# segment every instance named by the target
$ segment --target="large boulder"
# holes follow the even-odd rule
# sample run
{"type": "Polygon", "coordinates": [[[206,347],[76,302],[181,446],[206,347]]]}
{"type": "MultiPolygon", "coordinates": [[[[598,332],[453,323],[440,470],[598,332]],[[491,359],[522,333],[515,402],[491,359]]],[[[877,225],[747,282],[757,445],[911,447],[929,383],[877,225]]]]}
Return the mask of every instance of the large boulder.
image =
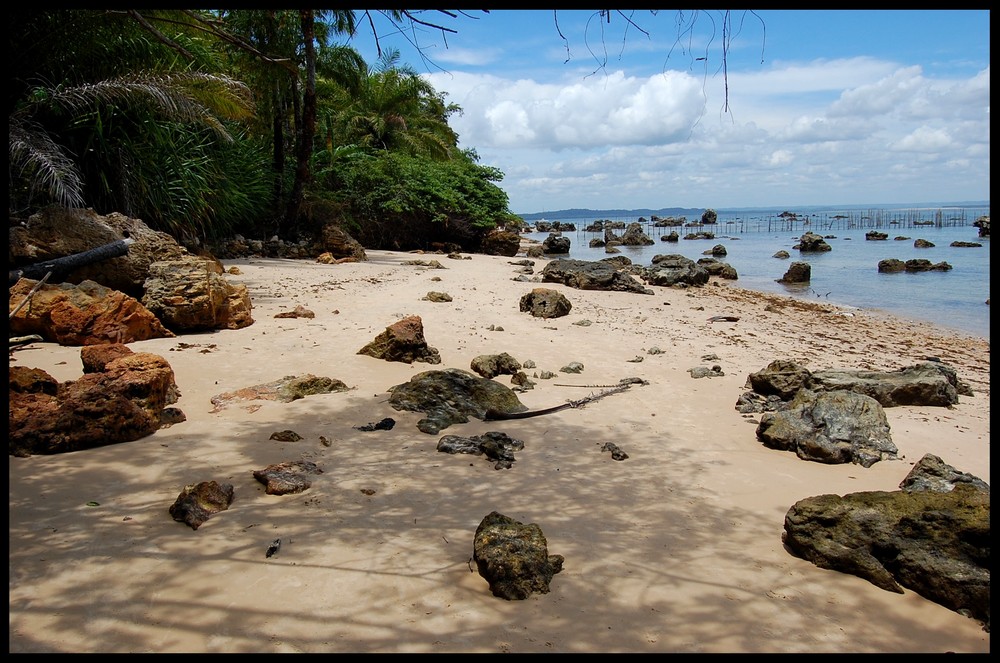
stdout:
{"type": "Polygon", "coordinates": [[[150,265],[156,261],[178,259],[190,253],[168,234],[152,230],[142,220],[114,212],[103,217],[92,209],[70,208],[51,205],[32,215],[23,223],[9,227],[10,268],[20,267],[84,252],[106,244],[127,238],[134,240],[126,255],[112,258],[76,268],[60,280],[77,285],[89,279],[111,289],[119,290],[137,299],[141,298],[150,265]]]}
{"type": "Polygon", "coordinates": [[[632,292],[643,294],[653,294],[653,291],[645,287],[628,273],[622,270],[613,262],[607,260],[595,261],[587,261],[572,259],[557,259],[550,261],[543,269],[541,273],[543,282],[561,283],[574,288],[584,290],[602,290],[632,292]]]}
{"type": "Polygon", "coordinates": [[[794,249],[798,249],[801,252],[824,252],[831,251],[832,247],[826,242],[824,237],[810,231],[806,231],[800,238],[799,243],[793,246],[794,249]]]}
{"type": "Polygon", "coordinates": [[[408,382],[392,387],[389,402],[395,410],[425,412],[428,416],[418,422],[417,428],[425,433],[435,434],[455,423],[468,423],[470,415],[484,421],[489,411],[508,413],[524,412],[528,409],[518,398],[514,391],[498,382],[477,376],[460,369],[447,369],[422,372],[412,377],[408,382]]]}
{"type": "Polygon", "coordinates": [[[543,240],[542,247],[545,254],[569,254],[571,246],[571,240],[567,237],[553,233],[543,240]]]}
{"type": "Polygon", "coordinates": [[[868,467],[881,460],[897,459],[898,450],[892,441],[888,422],[883,408],[874,398],[848,391],[814,392],[804,389],[799,391],[786,409],[762,415],[756,431],[757,438],[768,448],[795,452],[801,459],[830,464],[853,463],[868,467]]]}
{"type": "Polygon", "coordinates": [[[176,260],[154,262],[149,267],[149,275],[144,284],[145,293],[141,301],[167,328],[176,333],[185,333],[218,329],[240,329],[253,324],[251,299],[246,285],[228,283],[218,262],[193,256],[176,260]]]}
{"type": "Polygon", "coordinates": [[[10,391],[9,442],[10,455],[24,456],[70,452],[139,439],[159,430],[166,407],[178,400],[179,394],[171,367],[162,357],[148,353],[126,353],[103,366],[103,370],[87,373],[76,380],[58,383],[43,371],[17,366],[10,366],[10,391]]]}
{"type": "Polygon", "coordinates": [[[948,407],[959,402],[959,394],[973,396],[971,388],[960,380],[954,368],[939,362],[924,362],[892,371],[847,370],[831,369],[812,371],[805,386],[814,391],[847,390],[870,396],[876,400],[884,407],[892,407],[904,405],[918,405],[948,407]]]}
{"type": "Polygon", "coordinates": [[[788,284],[796,284],[809,283],[811,280],[811,264],[803,261],[794,261],[789,266],[785,273],[777,282],[788,284]]]}
{"type": "Polygon", "coordinates": [[[504,230],[495,230],[488,233],[481,239],[480,248],[480,252],[487,255],[493,255],[511,257],[515,256],[520,249],[521,238],[519,234],[515,232],[504,230]]]}
{"type": "Polygon", "coordinates": [[[328,223],[322,227],[318,240],[320,253],[327,252],[336,260],[342,260],[347,259],[355,261],[367,261],[367,256],[365,250],[361,244],[337,223],[328,223]]]}
{"type": "Polygon", "coordinates": [[[125,343],[174,336],[151,311],[129,295],[88,280],[76,285],[70,283],[44,284],[30,296],[28,303],[21,306],[38,282],[22,277],[10,290],[10,311],[20,308],[9,320],[10,335],[37,334],[47,341],[69,346],[111,343],[125,343]]]}
{"type": "Polygon", "coordinates": [[[621,244],[627,246],[646,246],[655,244],[654,240],[648,237],[640,224],[636,222],[632,222],[627,227],[620,239],[621,244]]]}
{"type": "Polygon", "coordinates": [[[932,601],[982,622],[988,632],[990,620],[990,581],[991,551],[989,486],[977,478],[958,471],[929,454],[918,462],[900,485],[903,490],[860,492],[841,496],[829,494],[806,498],[793,505],[785,515],[783,541],[792,553],[820,567],[858,576],[887,591],[903,593],[903,586],[932,601]]]}
{"type": "Polygon", "coordinates": [[[556,318],[568,315],[572,308],[572,303],[559,291],[549,288],[535,288],[523,295],[519,301],[519,311],[530,313],[533,317],[546,318],[556,318]]]}
{"type": "Polygon", "coordinates": [[[710,275],[705,267],[680,254],[660,254],[653,257],[650,266],[644,269],[643,278],[648,284],[662,286],[701,286],[708,283],[710,275]]]}

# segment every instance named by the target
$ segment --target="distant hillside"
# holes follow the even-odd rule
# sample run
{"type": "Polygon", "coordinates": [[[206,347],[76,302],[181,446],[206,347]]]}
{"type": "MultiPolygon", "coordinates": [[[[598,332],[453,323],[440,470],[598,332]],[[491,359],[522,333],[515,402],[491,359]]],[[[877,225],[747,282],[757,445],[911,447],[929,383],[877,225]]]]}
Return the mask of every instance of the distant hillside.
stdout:
{"type": "Polygon", "coordinates": [[[633,209],[629,210],[623,209],[598,210],[586,209],[568,209],[526,214],[518,214],[526,221],[572,219],[584,218],[603,219],[613,219],[621,217],[649,217],[655,215],[661,217],[679,216],[700,217],[706,208],[677,208],[645,209],[633,209]]]}

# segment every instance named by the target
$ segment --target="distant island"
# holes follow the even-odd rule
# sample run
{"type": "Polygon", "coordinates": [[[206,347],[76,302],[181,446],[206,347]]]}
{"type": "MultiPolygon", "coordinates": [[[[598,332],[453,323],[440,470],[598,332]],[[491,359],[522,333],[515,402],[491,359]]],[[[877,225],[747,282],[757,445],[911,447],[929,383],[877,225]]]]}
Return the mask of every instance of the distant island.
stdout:
{"type": "MultiPolygon", "coordinates": [[[[521,214],[517,215],[527,221],[591,218],[595,219],[613,219],[627,217],[646,217],[657,216],[662,218],[669,217],[700,217],[707,208],[691,208],[674,207],[655,209],[605,209],[599,210],[578,208],[521,214]]],[[[777,214],[786,210],[801,213],[836,210],[858,210],[877,209],[881,210],[908,209],[990,208],[990,201],[962,201],[960,202],[932,202],[905,204],[877,204],[789,206],[784,208],[770,207],[726,208],[711,208],[720,214],[759,212],[777,214]]]]}

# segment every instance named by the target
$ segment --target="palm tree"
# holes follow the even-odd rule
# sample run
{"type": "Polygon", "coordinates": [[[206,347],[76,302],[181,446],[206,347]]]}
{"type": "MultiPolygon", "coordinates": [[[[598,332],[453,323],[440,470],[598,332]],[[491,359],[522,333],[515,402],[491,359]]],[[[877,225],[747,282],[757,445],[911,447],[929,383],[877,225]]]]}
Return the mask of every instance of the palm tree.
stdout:
{"type": "Polygon", "coordinates": [[[233,120],[245,121],[254,110],[249,87],[228,75],[205,71],[213,59],[205,43],[193,38],[184,23],[167,14],[160,17],[177,27],[170,35],[155,36],[134,15],[100,10],[21,10],[16,13],[23,29],[12,40],[12,53],[35,52],[36,58],[15,56],[9,89],[9,204],[11,210],[36,207],[49,201],[72,206],[90,205],[101,211],[117,211],[144,216],[155,224],[204,227],[215,215],[210,198],[229,174],[221,172],[213,151],[233,149],[233,120]],[[51,30],[66,39],[51,42],[46,31],[51,30]],[[47,48],[37,49],[39,39],[47,48]]]}
{"type": "Polygon", "coordinates": [[[375,68],[363,67],[353,86],[342,88],[338,94],[332,94],[329,102],[336,116],[342,143],[355,144],[371,150],[402,151],[412,155],[421,154],[438,159],[448,159],[456,148],[458,137],[448,124],[448,116],[460,110],[458,106],[446,103],[442,94],[437,93],[431,85],[408,66],[399,66],[399,52],[393,48],[384,52],[375,68]]]}

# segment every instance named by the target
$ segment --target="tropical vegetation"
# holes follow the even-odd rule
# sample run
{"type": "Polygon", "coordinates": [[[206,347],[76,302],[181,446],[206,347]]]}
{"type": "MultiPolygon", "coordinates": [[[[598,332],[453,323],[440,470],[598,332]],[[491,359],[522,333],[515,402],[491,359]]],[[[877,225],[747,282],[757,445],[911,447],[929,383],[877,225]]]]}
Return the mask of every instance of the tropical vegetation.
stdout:
{"type": "MultiPolygon", "coordinates": [[[[476,151],[458,148],[459,138],[447,121],[461,110],[400,60],[397,50],[380,48],[380,60],[368,64],[349,43],[360,18],[356,10],[262,10],[38,9],[16,6],[9,13],[9,212],[12,219],[26,216],[48,204],[92,208],[99,213],[122,212],[182,240],[219,238],[234,234],[294,241],[315,235],[323,223],[338,222],[370,248],[421,248],[433,242],[453,242],[469,247],[490,229],[519,222],[509,210],[500,170],[480,164],[476,151]]],[[[392,9],[396,21],[410,15],[392,9]]]]}

